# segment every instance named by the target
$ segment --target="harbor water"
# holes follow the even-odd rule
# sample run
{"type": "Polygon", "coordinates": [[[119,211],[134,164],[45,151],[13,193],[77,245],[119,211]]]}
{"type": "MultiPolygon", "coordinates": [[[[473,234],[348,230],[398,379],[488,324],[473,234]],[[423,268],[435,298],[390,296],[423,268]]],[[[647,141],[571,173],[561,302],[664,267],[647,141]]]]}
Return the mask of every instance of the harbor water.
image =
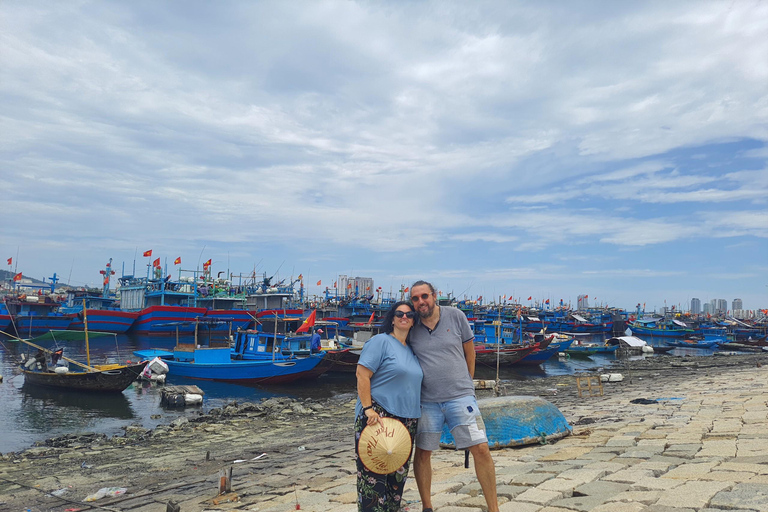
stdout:
{"type": "MultiPolygon", "coordinates": [[[[150,428],[169,423],[178,417],[194,415],[201,407],[167,408],[161,405],[160,386],[143,381],[136,381],[121,394],[87,394],[24,385],[24,378],[16,368],[21,353],[28,350],[24,344],[3,338],[0,348],[0,375],[4,376],[0,388],[0,453],[17,452],[32,446],[35,442],[67,434],[94,432],[110,436],[122,434],[125,427],[135,424],[150,428]]],[[[258,401],[264,398],[282,397],[324,399],[340,395],[356,396],[356,385],[353,373],[328,373],[314,381],[275,386],[251,386],[185,379],[168,375],[167,384],[199,386],[205,393],[202,409],[206,411],[232,401],[258,401]]],[[[515,365],[498,369],[498,376],[504,383],[594,370],[611,365],[617,356],[596,354],[585,358],[554,357],[540,365],[515,365]]],[[[133,350],[153,348],[171,349],[177,341],[172,337],[118,336],[90,337],[89,346],[92,364],[136,361],[133,350]]],[[[84,341],[43,342],[47,348],[63,347],[65,356],[85,363],[86,353],[84,341]]],[[[497,373],[495,366],[478,365],[475,377],[481,379],[496,379],[497,373]]],[[[671,355],[709,355],[711,351],[692,349],[674,349],[671,355]]],[[[583,341],[602,341],[603,336],[588,337],[583,341]]]]}

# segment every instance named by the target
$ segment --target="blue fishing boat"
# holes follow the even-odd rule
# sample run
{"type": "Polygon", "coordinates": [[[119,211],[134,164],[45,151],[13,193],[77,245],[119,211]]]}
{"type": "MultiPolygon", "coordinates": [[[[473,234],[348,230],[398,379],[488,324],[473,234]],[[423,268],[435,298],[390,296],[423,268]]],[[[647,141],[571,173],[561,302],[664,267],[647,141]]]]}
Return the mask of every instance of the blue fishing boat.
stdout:
{"type": "Polygon", "coordinates": [[[4,303],[0,302],[0,331],[8,332],[11,325],[12,318],[9,311],[4,303]]]}
{"type": "Polygon", "coordinates": [[[88,330],[115,333],[125,333],[130,329],[138,316],[138,312],[121,311],[117,298],[110,291],[111,276],[115,274],[111,267],[112,259],[110,259],[100,273],[103,277],[103,286],[101,290],[93,289],[76,289],[68,290],[65,303],[60,308],[61,313],[73,315],[73,320],[69,327],[70,330],[85,330],[84,318],[88,318],[88,330]]]}
{"type": "Polygon", "coordinates": [[[198,347],[194,344],[187,345],[179,344],[172,351],[153,349],[135,351],[134,355],[144,360],[159,357],[169,366],[169,377],[183,377],[196,379],[255,384],[271,384],[292,382],[297,380],[316,378],[330,368],[326,365],[321,365],[325,356],[323,352],[303,358],[282,359],[238,360],[232,359],[228,341],[220,346],[214,343],[203,347],[198,347]]]}
{"type": "Polygon", "coordinates": [[[654,317],[650,318],[639,318],[629,325],[633,335],[641,335],[678,338],[689,337],[696,334],[695,330],[682,321],[675,319],[669,319],[654,317]]]}
{"type": "Polygon", "coordinates": [[[667,345],[675,347],[691,348],[700,349],[708,349],[713,350],[718,348],[718,340],[700,340],[686,339],[684,340],[670,340],[665,342],[667,345]]]}
{"type": "Polygon", "coordinates": [[[13,319],[13,326],[15,326],[15,334],[20,337],[30,337],[53,330],[67,330],[73,319],[73,315],[60,313],[59,309],[62,304],[47,294],[33,295],[21,294],[16,296],[6,297],[5,303],[13,319]]]}

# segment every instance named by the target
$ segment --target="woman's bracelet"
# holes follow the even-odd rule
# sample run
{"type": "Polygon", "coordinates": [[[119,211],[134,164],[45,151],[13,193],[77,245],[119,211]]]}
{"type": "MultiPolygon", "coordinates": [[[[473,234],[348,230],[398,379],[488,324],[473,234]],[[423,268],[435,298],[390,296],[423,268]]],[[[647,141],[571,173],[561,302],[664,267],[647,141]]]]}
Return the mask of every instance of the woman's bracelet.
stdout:
{"type": "Polygon", "coordinates": [[[373,408],[373,405],[365,407],[362,408],[363,413],[364,413],[368,410],[373,408]]]}

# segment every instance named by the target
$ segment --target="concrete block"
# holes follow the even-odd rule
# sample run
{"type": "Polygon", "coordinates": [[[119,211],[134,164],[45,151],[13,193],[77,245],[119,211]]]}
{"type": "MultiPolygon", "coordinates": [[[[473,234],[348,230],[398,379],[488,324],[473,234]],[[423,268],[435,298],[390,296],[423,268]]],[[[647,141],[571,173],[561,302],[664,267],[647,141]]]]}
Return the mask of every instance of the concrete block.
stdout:
{"type": "Polygon", "coordinates": [[[563,494],[559,492],[542,490],[537,488],[531,488],[516,497],[515,501],[538,503],[543,505],[562,498],[563,494]]]}

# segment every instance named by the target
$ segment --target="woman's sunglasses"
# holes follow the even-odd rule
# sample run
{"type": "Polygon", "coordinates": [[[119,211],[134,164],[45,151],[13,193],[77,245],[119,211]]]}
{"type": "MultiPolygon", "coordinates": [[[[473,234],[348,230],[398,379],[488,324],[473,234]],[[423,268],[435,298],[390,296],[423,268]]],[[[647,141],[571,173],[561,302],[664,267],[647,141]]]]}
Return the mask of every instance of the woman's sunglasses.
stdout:
{"type": "Polygon", "coordinates": [[[412,311],[409,311],[405,312],[400,310],[396,310],[394,313],[395,317],[400,318],[404,316],[408,318],[409,319],[413,319],[416,317],[416,313],[412,311]]]}

